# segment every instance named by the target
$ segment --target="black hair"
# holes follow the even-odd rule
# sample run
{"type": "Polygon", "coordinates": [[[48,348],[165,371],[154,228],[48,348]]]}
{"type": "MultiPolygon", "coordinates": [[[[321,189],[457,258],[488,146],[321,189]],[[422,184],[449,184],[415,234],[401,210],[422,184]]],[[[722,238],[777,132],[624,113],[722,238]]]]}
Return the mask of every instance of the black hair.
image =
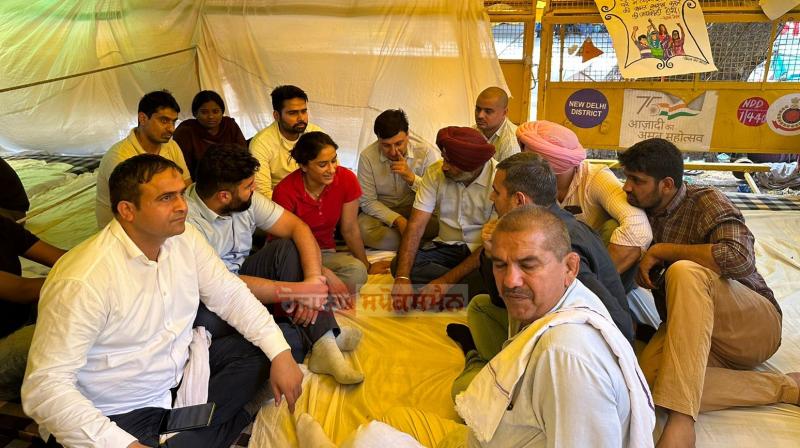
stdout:
{"type": "Polygon", "coordinates": [[[625,151],[618,154],[618,159],[622,167],[630,171],[641,172],[654,178],[657,182],[667,177],[671,177],[678,188],[682,184],[684,167],[683,162],[683,157],[679,149],[670,141],[659,138],[652,138],[638,142],[625,151]]]}
{"type": "Polygon", "coordinates": [[[140,100],[138,106],[138,113],[144,113],[149,118],[156,112],[164,108],[170,108],[179,114],[180,108],[177,102],[173,96],[167,89],[146,93],[140,100]]]}
{"type": "Polygon", "coordinates": [[[232,143],[210,145],[203,157],[199,162],[195,176],[195,188],[199,196],[204,199],[208,198],[222,190],[232,190],[242,181],[254,175],[261,165],[256,158],[251,155],[247,148],[232,143]]]}
{"type": "Polygon", "coordinates": [[[138,209],[140,205],[141,193],[140,185],[150,182],[154,176],[169,169],[173,169],[183,175],[183,171],[175,162],[158,155],[146,153],[137,155],[125,160],[116,166],[109,177],[108,185],[112,212],[116,215],[119,202],[123,201],[132,202],[138,209]]]}
{"type": "Polygon", "coordinates": [[[409,125],[405,112],[400,109],[390,109],[383,112],[376,117],[373,128],[374,132],[379,139],[385,139],[392,138],[400,132],[408,133],[409,125]]]}
{"type": "Polygon", "coordinates": [[[296,98],[300,98],[307,102],[308,98],[307,94],[301,89],[293,85],[282,85],[275,88],[271,93],[272,106],[274,111],[281,113],[284,105],[284,101],[296,98]]]}
{"type": "Polygon", "coordinates": [[[196,117],[199,109],[202,105],[210,101],[215,102],[220,108],[223,113],[225,112],[225,104],[223,100],[219,94],[213,91],[208,90],[204,90],[196,94],[192,102],[191,108],[193,116],[196,117]]]}
{"type": "Polygon", "coordinates": [[[310,161],[315,159],[325,146],[331,146],[335,149],[338,149],[338,145],[328,135],[323,132],[317,131],[311,131],[301,135],[291,152],[291,156],[299,165],[307,165],[310,161]]]}
{"type": "Polygon", "coordinates": [[[556,178],[547,161],[537,154],[530,152],[520,152],[505,159],[497,165],[497,170],[504,170],[506,174],[504,185],[510,195],[520,191],[531,198],[536,205],[547,207],[556,202],[557,193],[556,178]]]}

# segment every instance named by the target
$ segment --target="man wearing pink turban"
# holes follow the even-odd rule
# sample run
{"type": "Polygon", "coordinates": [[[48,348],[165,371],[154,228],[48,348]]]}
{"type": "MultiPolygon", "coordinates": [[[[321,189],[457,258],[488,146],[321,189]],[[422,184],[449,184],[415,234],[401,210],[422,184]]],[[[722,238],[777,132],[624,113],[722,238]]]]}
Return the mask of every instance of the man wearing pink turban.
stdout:
{"type": "MultiPolygon", "coordinates": [[[[566,127],[549,121],[541,120],[522,124],[518,127],[516,135],[523,150],[538,154],[548,161],[557,177],[557,198],[560,206],[573,212],[578,220],[582,221],[602,235],[618,272],[623,273],[635,265],[652,240],[652,232],[644,211],[628,204],[620,182],[607,166],[600,164],[590,164],[586,159],[586,151],[580,143],[575,133],[566,127]]],[[[632,281],[625,287],[632,287],[632,281]]]]}
{"type": "Polygon", "coordinates": [[[481,227],[495,215],[490,198],[497,162],[491,158],[496,151],[477,130],[464,127],[446,127],[438,132],[436,142],[441,151],[443,159],[430,165],[423,176],[417,191],[411,215],[401,241],[397,256],[392,263],[392,272],[395,278],[393,293],[395,310],[408,309],[413,285],[425,285],[420,292],[428,297],[440,297],[454,284],[465,284],[468,291],[464,303],[472,296],[487,291],[477,269],[479,265],[479,249],[482,243],[481,227]],[[435,209],[439,210],[439,233],[432,243],[418,250],[422,236],[435,209]]]}

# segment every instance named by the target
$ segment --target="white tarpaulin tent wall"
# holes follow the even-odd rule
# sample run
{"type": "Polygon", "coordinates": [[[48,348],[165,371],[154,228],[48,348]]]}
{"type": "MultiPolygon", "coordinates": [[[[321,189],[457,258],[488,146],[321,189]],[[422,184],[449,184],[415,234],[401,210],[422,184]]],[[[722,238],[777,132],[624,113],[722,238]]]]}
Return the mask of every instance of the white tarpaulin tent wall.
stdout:
{"type": "Polygon", "coordinates": [[[214,89],[225,97],[228,114],[236,118],[247,138],[273,121],[269,92],[279,84],[296,84],[308,92],[311,120],[330,133],[340,146],[340,157],[346,166],[355,166],[358,150],[373,140],[372,121],[384,108],[402,108],[407,112],[413,131],[431,142],[441,126],[471,124],[475,97],[483,88],[493,85],[506,87],[493,45],[489,22],[480,0],[211,0],[207,1],[89,0],[2,0],[0,8],[0,150],[31,150],[67,154],[101,153],[135,126],[137,101],[145,92],[165,88],[171,90],[182,106],[181,118],[191,117],[190,101],[199,89],[214,89]]]}

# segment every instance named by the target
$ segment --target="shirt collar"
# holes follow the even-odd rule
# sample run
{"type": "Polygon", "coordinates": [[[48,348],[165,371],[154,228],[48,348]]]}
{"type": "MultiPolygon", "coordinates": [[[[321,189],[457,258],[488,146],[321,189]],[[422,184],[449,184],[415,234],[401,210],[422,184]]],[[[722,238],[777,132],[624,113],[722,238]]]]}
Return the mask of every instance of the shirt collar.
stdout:
{"type": "MultiPolygon", "coordinates": [[[[149,264],[153,263],[131,239],[122,227],[115,217],[108,225],[108,231],[118,240],[119,240],[128,258],[139,261],[144,264],[149,264]]],[[[166,259],[169,253],[170,237],[161,247],[159,253],[158,260],[166,259]]]]}
{"type": "Polygon", "coordinates": [[[672,215],[677,208],[682,204],[687,195],[687,189],[686,184],[682,184],[680,188],[673,197],[664,209],[664,210],[659,213],[652,215],[655,217],[667,216],[672,215]]]}
{"type": "MultiPolygon", "coordinates": [[[[487,138],[487,142],[492,143],[498,139],[501,133],[507,125],[509,121],[507,117],[506,117],[502,123],[495,132],[493,135],[487,138]]],[[[475,127],[477,130],[477,125],[475,127]]]]}
{"type": "Polygon", "coordinates": [[[209,208],[199,196],[196,191],[195,184],[191,184],[186,191],[186,196],[189,200],[191,202],[190,207],[192,207],[207,221],[211,223],[215,222],[218,219],[227,219],[231,216],[223,216],[218,214],[209,208]]]}
{"type": "Polygon", "coordinates": [[[320,202],[331,188],[334,188],[337,183],[339,177],[338,174],[340,167],[337,167],[333,182],[323,189],[318,200],[314,200],[306,191],[303,179],[303,171],[299,168],[288,176],[287,177],[291,176],[290,183],[293,190],[299,192],[299,197],[301,201],[307,204],[318,206],[320,202]]]}
{"type": "Polygon", "coordinates": [[[137,136],[136,135],[136,127],[132,128],[128,135],[127,139],[132,146],[133,146],[137,153],[137,154],[141,154],[145,153],[145,151],[138,140],[137,136]]]}
{"type": "Polygon", "coordinates": [[[491,186],[493,178],[494,164],[494,159],[489,159],[484,165],[481,174],[471,183],[480,185],[486,187],[491,186]]]}

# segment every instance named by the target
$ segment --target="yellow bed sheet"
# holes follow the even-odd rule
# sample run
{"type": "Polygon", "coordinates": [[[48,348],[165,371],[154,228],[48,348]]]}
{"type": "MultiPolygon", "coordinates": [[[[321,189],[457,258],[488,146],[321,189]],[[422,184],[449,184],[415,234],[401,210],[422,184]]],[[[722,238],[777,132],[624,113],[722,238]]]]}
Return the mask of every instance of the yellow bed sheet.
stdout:
{"type": "MultiPolygon", "coordinates": [[[[330,378],[310,373],[306,377],[303,394],[298,404],[295,414],[307,412],[320,422],[327,435],[339,445],[361,424],[367,423],[394,406],[411,406],[435,413],[446,418],[457,419],[450,396],[451,382],[462,369],[464,360],[459,348],[444,334],[447,322],[465,322],[465,313],[415,313],[397,317],[365,312],[361,303],[361,313],[338,316],[340,325],[354,325],[364,330],[364,340],[354,353],[346,355],[365,371],[366,379],[362,385],[339,386],[330,378]]],[[[800,231],[800,212],[744,211],[747,222],[756,237],[758,268],[778,297],[784,312],[783,342],[781,348],[762,368],[784,372],[800,370],[800,231]]],[[[788,405],[767,406],[726,410],[702,414],[697,425],[697,447],[762,446],[796,448],[800,442],[800,407],[788,405]]],[[[260,412],[254,425],[250,447],[297,447],[293,418],[284,405],[276,409],[270,401],[260,412]]],[[[369,285],[388,288],[391,283],[390,275],[370,276],[369,285]]]]}

